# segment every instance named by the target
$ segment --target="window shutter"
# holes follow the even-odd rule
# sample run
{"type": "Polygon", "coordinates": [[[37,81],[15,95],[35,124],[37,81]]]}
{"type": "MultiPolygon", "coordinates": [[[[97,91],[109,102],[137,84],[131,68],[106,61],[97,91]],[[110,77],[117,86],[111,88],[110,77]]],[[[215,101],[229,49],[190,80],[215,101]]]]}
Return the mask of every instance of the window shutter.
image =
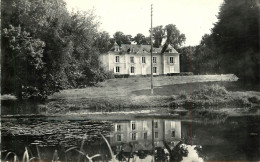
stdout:
{"type": "Polygon", "coordinates": [[[170,62],[170,58],[171,57],[167,56],[167,64],[171,63],[170,62]]]}
{"type": "Polygon", "coordinates": [[[114,68],[114,73],[116,73],[116,65],[114,68]]]}
{"type": "Polygon", "coordinates": [[[142,55],[140,58],[140,64],[142,64],[142,55]]]}
{"type": "Polygon", "coordinates": [[[138,133],[136,133],[136,140],[138,140],[138,133]]]}

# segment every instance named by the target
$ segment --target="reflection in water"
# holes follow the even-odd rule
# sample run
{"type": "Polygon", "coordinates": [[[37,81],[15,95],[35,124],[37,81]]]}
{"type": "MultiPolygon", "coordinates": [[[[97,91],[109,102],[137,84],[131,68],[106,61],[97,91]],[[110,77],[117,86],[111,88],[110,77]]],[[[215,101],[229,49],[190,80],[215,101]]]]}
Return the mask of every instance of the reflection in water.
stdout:
{"type": "Polygon", "coordinates": [[[126,161],[134,158],[136,162],[143,159],[153,159],[153,157],[155,161],[182,161],[184,157],[187,157],[189,153],[189,150],[193,150],[192,153],[196,152],[195,147],[187,147],[187,145],[183,144],[181,137],[181,121],[177,120],[134,120],[130,121],[121,121],[113,123],[112,131],[110,135],[110,143],[113,150],[116,155],[116,159],[120,161],[126,161]]]}
{"type": "MultiPolygon", "coordinates": [[[[21,161],[26,147],[30,150],[30,156],[38,157],[37,146],[42,160],[46,159],[51,160],[56,152],[60,161],[83,161],[87,159],[82,156],[79,159],[79,152],[75,151],[82,149],[90,158],[98,154],[102,155],[91,160],[96,161],[112,161],[112,157],[105,141],[99,134],[103,134],[109,142],[113,151],[113,158],[117,161],[168,161],[204,161],[202,160],[212,161],[227,160],[232,161],[236,160],[245,161],[260,161],[260,116],[245,116],[243,117],[230,117],[222,123],[215,124],[211,124],[196,122],[192,122],[192,130],[190,121],[170,120],[140,120],[118,121],[69,120],[43,118],[31,119],[21,118],[17,119],[11,118],[2,118],[1,125],[2,134],[1,149],[2,161],[9,152],[14,152],[21,161]],[[192,144],[196,144],[191,146],[191,136],[192,138],[192,144]]],[[[14,158],[10,156],[9,161],[14,158]]]]}
{"type": "Polygon", "coordinates": [[[20,160],[23,155],[25,146],[35,157],[38,153],[39,149],[42,159],[51,159],[55,156],[62,160],[78,161],[79,159],[83,161],[87,159],[82,156],[78,158],[79,154],[76,150],[82,149],[89,157],[99,154],[102,155],[91,160],[106,161],[112,161],[112,158],[104,140],[99,136],[99,132],[105,135],[114,153],[115,159],[119,161],[181,161],[190,157],[188,152],[193,152],[189,146],[182,143],[182,136],[181,121],[175,120],[138,120],[110,122],[100,121],[59,121],[39,119],[29,119],[27,120],[19,120],[17,122],[4,122],[4,135],[2,139],[3,158],[11,151],[17,154],[20,160]],[[86,138],[83,137],[86,133],[86,138]]]}

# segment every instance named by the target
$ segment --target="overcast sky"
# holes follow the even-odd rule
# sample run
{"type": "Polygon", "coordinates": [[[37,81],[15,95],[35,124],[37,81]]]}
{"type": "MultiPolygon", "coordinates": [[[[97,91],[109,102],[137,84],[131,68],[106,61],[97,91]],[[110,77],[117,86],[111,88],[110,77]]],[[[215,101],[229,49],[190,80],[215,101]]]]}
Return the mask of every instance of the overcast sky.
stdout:
{"type": "Polygon", "coordinates": [[[175,24],[180,31],[186,35],[186,41],[185,45],[198,45],[200,41],[202,36],[206,33],[210,33],[210,29],[213,27],[213,23],[217,22],[217,17],[219,10],[220,5],[223,3],[223,0],[64,0],[67,2],[67,6],[69,10],[73,9],[86,11],[90,9],[95,8],[95,14],[98,16],[101,23],[100,30],[103,30],[109,32],[111,38],[116,31],[121,31],[125,34],[129,34],[134,37],[137,33],[141,33],[145,35],[145,36],[149,36],[149,29],[151,25],[151,20],[150,16],[151,8],[151,4],[153,4],[153,27],[160,25],[175,24]]]}

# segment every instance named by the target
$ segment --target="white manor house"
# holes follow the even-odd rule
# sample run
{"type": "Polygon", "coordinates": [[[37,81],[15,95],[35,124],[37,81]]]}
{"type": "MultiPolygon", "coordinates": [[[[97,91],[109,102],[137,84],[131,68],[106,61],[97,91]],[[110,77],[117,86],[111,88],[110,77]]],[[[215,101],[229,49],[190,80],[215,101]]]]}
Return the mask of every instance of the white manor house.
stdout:
{"type": "MultiPolygon", "coordinates": [[[[126,44],[122,44],[120,47],[116,42],[111,49],[106,53],[100,55],[100,59],[106,69],[110,71],[113,71],[115,75],[147,75],[151,74],[151,45],[146,45],[126,44]]],[[[163,75],[167,74],[180,73],[179,53],[169,44],[168,47],[162,52],[163,47],[157,48],[153,48],[153,56],[152,60],[153,64],[153,75],[163,75]]]]}

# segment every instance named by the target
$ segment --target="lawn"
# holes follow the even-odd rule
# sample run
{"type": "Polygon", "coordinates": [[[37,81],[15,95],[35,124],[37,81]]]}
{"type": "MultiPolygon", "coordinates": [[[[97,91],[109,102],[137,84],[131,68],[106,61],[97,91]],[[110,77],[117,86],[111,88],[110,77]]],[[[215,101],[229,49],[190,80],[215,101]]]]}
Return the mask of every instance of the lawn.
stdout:
{"type": "MultiPolygon", "coordinates": [[[[225,106],[233,105],[234,106],[238,105],[231,102],[239,102],[244,103],[244,96],[251,97],[259,96],[260,92],[248,91],[244,88],[241,88],[241,85],[237,84],[237,77],[233,75],[195,75],[193,76],[162,76],[154,77],[154,94],[150,95],[150,77],[142,77],[120,78],[107,80],[98,84],[97,86],[80,89],[76,89],[64,90],[49,97],[48,101],[45,105],[49,113],[74,112],[82,113],[91,111],[104,112],[119,111],[128,109],[135,110],[147,108],[154,108],[159,107],[170,108],[176,108],[176,105],[187,106],[191,101],[190,97],[183,99],[179,99],[180,95],[192,96],[194,91],[202,90],[204,86],[220,85],[231,91],[230,92],[227,100],[222,97],[215,98],[213,97],[209,100],[192,100],[193,103],[201,107],[205,104],[207,106],[215,106],[215,102],[220,103],[225,106]]],[[[258,103],[258,98],[254,98],[258,103]]],[[[246,101],[246,106],[248,106],[246,101]]]]}
{"type": "MultiPolygon", "coordinates": [[[[49,99],[72,99],[105,98],[126,97],[128,98],[132,96],[139,96],[141,95],[150,96],[150,90],[151,84],[150,77],[133,77],[129,78],[124,78],[110,79],[100,83],[95,87],[89,87],[82,89],[76,89],[64,90],[49,97],[49,99]]],[[[153,78],[154,88],[154,96],[167,96],[176,95],[180,93],[178,92],[184,91],[188,93],[192,92],[193,90],[198,88],[206,82],[224,82],[237,81],[238,78],[236,76],[229,74],[231,75],[205,75],[183,76],[159,76],[153,78]],[[199,84],[188,84],[190,83],[201,83],[199,84]]]]}

